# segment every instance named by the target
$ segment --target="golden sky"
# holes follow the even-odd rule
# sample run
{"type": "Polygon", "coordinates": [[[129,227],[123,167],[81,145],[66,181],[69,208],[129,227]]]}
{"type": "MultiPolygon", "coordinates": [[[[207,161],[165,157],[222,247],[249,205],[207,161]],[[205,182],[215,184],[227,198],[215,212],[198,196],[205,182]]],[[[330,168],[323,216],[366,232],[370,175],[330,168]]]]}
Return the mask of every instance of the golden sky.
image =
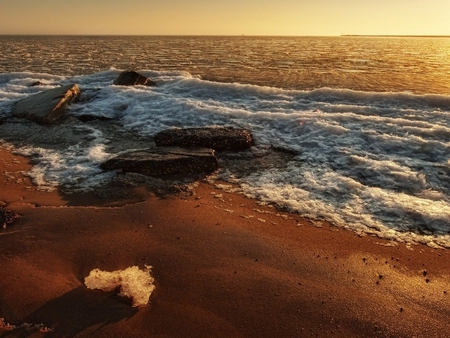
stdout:
{"type": "Polygon", "coordinates": [[[355,34],[422,35],[450,35],[450,0],[210,0],[77,0],[73,1],[59,0],[0,0],[0,34],[62,34],[167,35],[328,35],[355,34]]]}

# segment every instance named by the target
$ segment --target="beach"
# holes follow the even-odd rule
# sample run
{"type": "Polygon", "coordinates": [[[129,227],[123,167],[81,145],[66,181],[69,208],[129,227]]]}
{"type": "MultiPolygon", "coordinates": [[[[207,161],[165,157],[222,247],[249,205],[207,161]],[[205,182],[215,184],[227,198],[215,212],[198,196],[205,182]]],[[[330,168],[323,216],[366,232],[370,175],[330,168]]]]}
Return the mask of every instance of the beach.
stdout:
{"type": "Polygon", "coordinates": [[[362,236],[324,222],[313,222],[297,214],[290,214],[262,205],[241,195],[227,192],[206,181],[200,182],[193,192],[159,197],[140,187],[130,189],[120,197],[100,198],[92,194],[65,195],[57,191],[39,192],[24,173],[30,169],[29,159],[13,154],[3,147],[0,151],[0,202],[3,207],[19,214],[20,218],[0,232],[0,272],[0,315],[6,323],[17,325],[13,330],[2,328],[0,335],[8,337],[202,337],[446,337],[450,329],[448,320],[450,313],[449,251],[431,248],[421,244],[409,245],[369,236],[362,236]],[[106,292],[87,289],[83,281],[94,268],[111,271],[151,265],[156,287],[147,306],[132,308],[129,300],[116,296],[117,291],[106,292]]]}
{"type": "Polygon", "coordinates": [[[450,315],[450,161],[450,102],[448,78],[449,39],[429,38],[313,37],[63,36],[2,36],[0,40],[0,145],[0,220],[7,223],[0,233],[0,337],[448,337],[450,315]],[[138,173],[121,174],[104,166],[109,161],[125,153],[156,148],[156,135],[169,129],[230,127],[250,131],[255,144],[249,149],[236,152],[216,150],[218,169],[206,177],[195,174],[196,181],[151,178],[138,173]],[[46,90],[77,85],[81,96],[52,125],[37,124],[12,113],[18,102],[46,90]],[[153,80],[155,86],[120,86],[114,80],[127,68],[153,80]],[[151,294],[144,303],[133,295],[150,290],[151,294]],[[99,280],[110,287],[97,288],[99,280]]]}
{"type": "Polygon", "coordinates": [[[58,188],[62,192],[80,192],[98,189],[115,176],[101,169],[101,164],[124,152],[153,148],[155,135],[163,131],[177,128],[226,127],[250,130],[255,143],[251,149],[234,154],[219,153],[218,179],[235,185],[248,197],[276,205],[313,219],[323,219],[356,232],[409,243],[424,243],[431,247],[450,248],[450,165],[449,160],[450,102],[448,82],[443,75],[447,70],[448,39],[408,39],[329,37],[116,37],[33,37],[1,37],[0,47],[13,48],[15,55],[34,55],[21,60],[0,54],[0,129],[1,141],[13,146],[16,152],[34,161],[29,177],[42,190],[58,188]],[[77,85],[81,92],[79,100],[68,107],[65,117],[50,128],[14,116],[13,111],[17,101],[65,85],[77,85]],[[120,86],[113,84],[123,69],[134,69],[154,82],[155,86],[120,86]],[[115,55],[117,45],[129,47],[118,63],[115,55]],[[384,50],[392,50],[392,54],[384,55],[384,50]]]}

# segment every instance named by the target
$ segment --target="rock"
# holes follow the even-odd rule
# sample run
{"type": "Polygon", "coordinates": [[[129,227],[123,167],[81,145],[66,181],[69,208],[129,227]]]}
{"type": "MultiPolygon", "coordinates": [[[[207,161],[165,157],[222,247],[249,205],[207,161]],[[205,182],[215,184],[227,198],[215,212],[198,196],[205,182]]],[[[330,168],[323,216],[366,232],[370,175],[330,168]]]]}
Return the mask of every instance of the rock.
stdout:
{"type": "Polygon", "coordinates": [[[79,98],[80,90],[76,84],[69,84],[69,85],[47,90],[41,92],[18,101],[13,108],[13,116],[21,117],[41,123],[50,123],[63,115],[68,104],[74,102],[79,98]]]}
{"type": "Polygon", "coordinates": [[[152,86],[157,84],[150,79],[134,71],[122,71],[116,79],[113,84],[115,85],[130,86],[141,85],[148,86],[152,86]]]}
{"type": "Polygon", "coordinates": [[[191,147],[201,147],[212,148],[218,151],[223,150],[241,150],[246,149],[254,145],[254,141],[250,131],[243,129],[237,129],[229,127],[206,127],[202,128],[193,128],[171,129],[162,131],[156,135],[155,134],[154,140],[157,146],[168,146],[191,147]]]}
{"type": "Polygon", "coordinates": [[[78,120],[79,120],[84,123],[94,121],[108,121],[112,120],[112,118],[101,116],[99,116],[86,114],[84,115],[77,116],[78,120]]]}
{"type": "Polygon", "coordinates": [[[8,210],[3,210],[5,209],[0,208],[0,224],[3,229],[4,229],[9,225],[14,222],[18,217],[19,219],[19,215],[15,213],[8,210]]]}
{"type": "Polygon", "coordinates": [[[218,162],[213,149],[198,148],[194,149],[184,149],[176,147],[167,147],[147,150],[143,151],[134,151],[117,156],[103,163],[101,167],[106,170],[122,170],[123,173],[130,172],[138,173],[150,176],[156,176],[195,173],[210,173],[218,168],[218,162]]]}
{"type": "Polygon", "coordinates": [[[41,86],[46,85],[44,82],[38,81],[36,81],[31,84],[32,87],[37,86],[41,86]]]}

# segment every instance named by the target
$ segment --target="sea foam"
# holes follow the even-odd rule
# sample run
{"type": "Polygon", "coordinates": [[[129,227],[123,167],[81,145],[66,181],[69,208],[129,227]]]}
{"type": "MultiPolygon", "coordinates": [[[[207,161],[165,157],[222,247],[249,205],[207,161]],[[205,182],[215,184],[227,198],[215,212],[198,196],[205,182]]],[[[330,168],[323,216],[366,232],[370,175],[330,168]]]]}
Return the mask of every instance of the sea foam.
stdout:
{"type": "Polygon", "coordinates": [[[68,190],[92,189],[108,180],[115,173],[103,173],[99,163],[116,154],[131,149],[143,149],[152,146],[152,138],[159,131],[170,128],[212,126],[230,126],[250,129],[255,139],[255,147],[239,156],[234,166],[245,168],[242,163],[248,163],[248,170],[237,171],[232,167],[221,167],[217,177],[238,184],[242,192],[263,202],[275,204],[314,219],[326,219],[337,225],[362,233],[369,233],[385,238],[450,248],[450,95],[418,95],[409,93],[371,92],[324,88],[309,91],[284,89],[245,84],[206,81],[185,72],[170,71],[139,71],[158,83],[153,87],[128,87],[111,85],[121,70],[111,69],[107,71],[72,78],[33,73],[0,75],[0,115],[5,122],[0,125],[0,131],[19,151],[33,159],[34,166],[30,174],[40,186],[63,187],[68,190]],[[43,79],[50,83],[78,83],[82,89],[80,102],[72,105],[68,112],[69,120],[52,129],[40,127],[11,118],[10,111],[15,101],[41,89],[27,86],[33,79],[43,79]],[[283,163],[272,163],[269,155],[274,151],[289,152],[283,163]],[[86,123],[76,120],[85,115],[103,119],[86,123]]]}
{"type": "Polygon", "coordinates": [[[85,279],[85,284],[88,289],[98,289],[107,292],[120,288],[119,296],[132,299],[132,306],[137,307],[146,305],[149,301],[149,297],[155,288],[154,279],[150,274],[151,266],[146,266],[142,271],[137,265],[123,270],[119,270],[111,272],[104,271],[97,269],[92,270],[89,275],[85,279]]]}

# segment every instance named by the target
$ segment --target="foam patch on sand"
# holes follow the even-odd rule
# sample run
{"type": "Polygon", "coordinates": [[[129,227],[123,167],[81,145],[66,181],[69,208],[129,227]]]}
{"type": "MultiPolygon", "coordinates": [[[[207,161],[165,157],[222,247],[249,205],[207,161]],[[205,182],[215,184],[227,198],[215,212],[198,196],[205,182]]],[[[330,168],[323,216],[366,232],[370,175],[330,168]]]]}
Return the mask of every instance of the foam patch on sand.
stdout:
{"type": "Polygon", "coordinates": [[[103,291],[108,292],[120,287],[119,296],[131,298],[133,307],[143,306],[147,304],[151,294],[155,288],[154,279],[150,274],[151,266],[146,266],[142,271],[137,265],[123,270],[119,270],[111,272],[103,271],[95,269],[90,272],[89,276],[85,278],[85,284],[88,289],[99,289],[103,291]]]}

